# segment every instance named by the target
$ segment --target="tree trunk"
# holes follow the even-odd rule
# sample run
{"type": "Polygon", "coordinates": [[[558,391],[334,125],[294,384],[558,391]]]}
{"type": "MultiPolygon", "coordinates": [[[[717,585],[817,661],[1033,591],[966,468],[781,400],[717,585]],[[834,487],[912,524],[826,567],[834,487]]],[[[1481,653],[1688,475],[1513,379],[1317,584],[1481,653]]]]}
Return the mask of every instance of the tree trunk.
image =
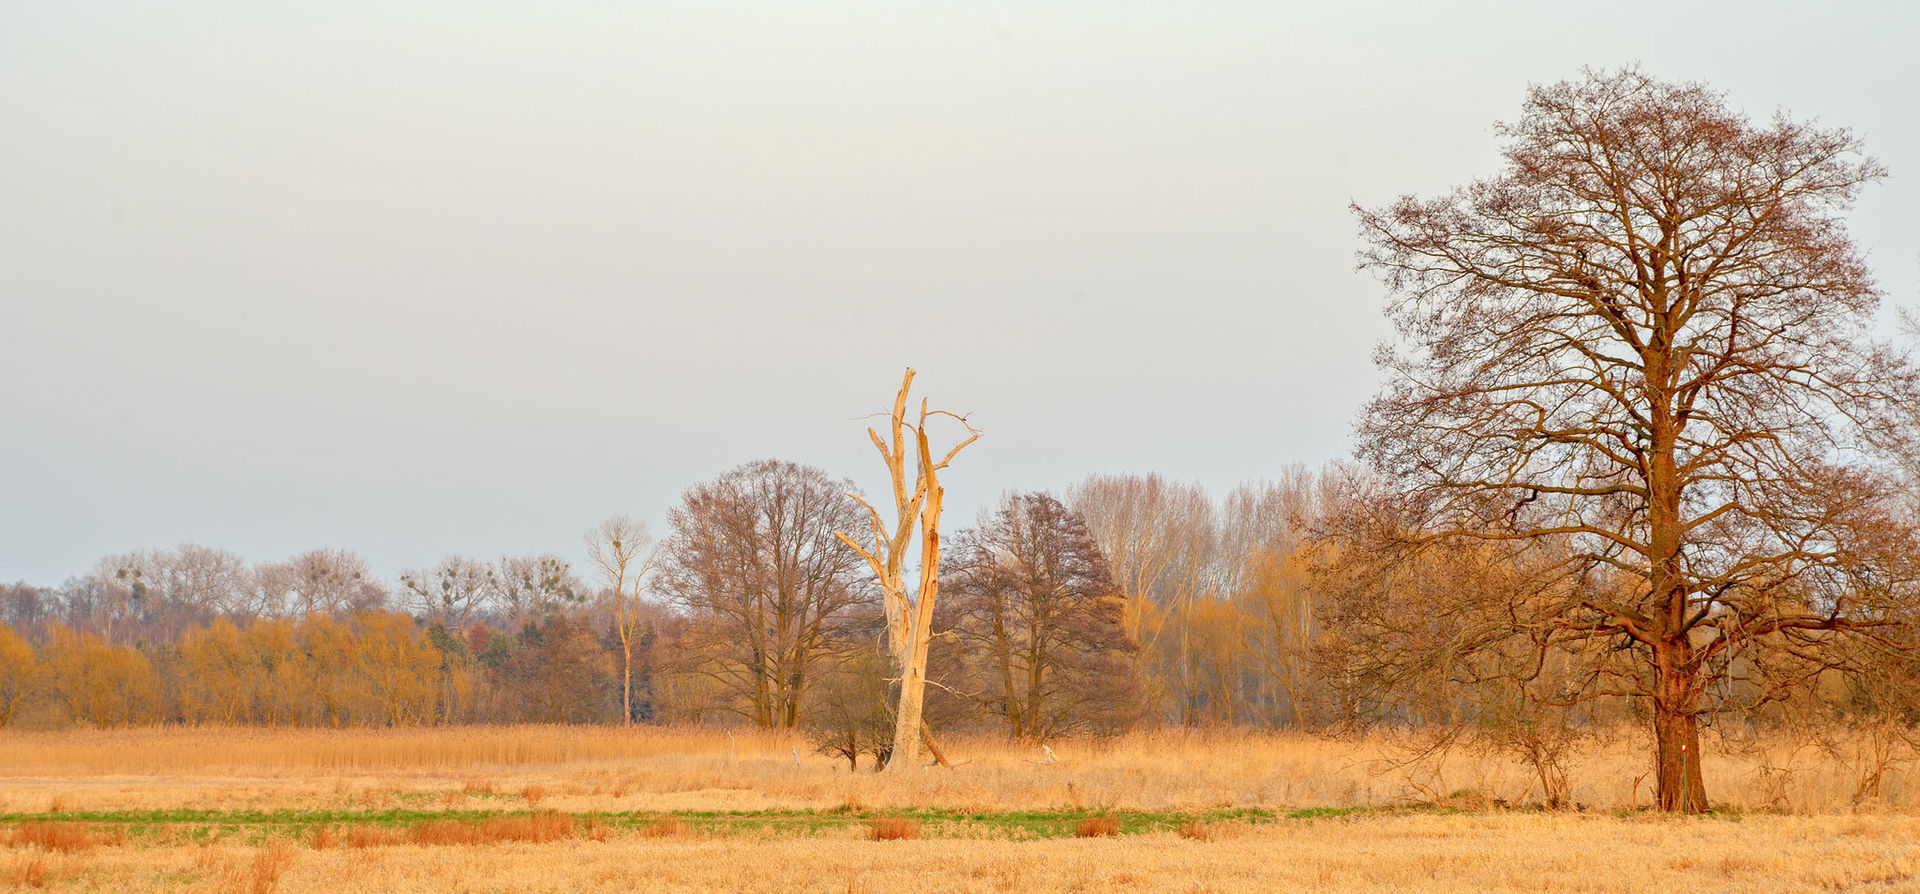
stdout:
{"type": "Polygon", "coordinates": [[[896,525],[890,533],[879,511],[856,494],[851,496],[871,513],[873,544],[871,550],[842,530],[835,535],[867,560],[882,591],[889,630],[888,640],[900,672],[893,747],[884,770],[894,773],[918,762],[928,654],[939,581],[940,557],[939,523],[944,493],[937,475],[959,452],[981,436],[961,415],[931,412],[923,398],[916,426],[906,423],[908,395],[915,371],[907,368],[891,414],[889,440],[870,427],[867,433],[889,469],[896,510],[896,525]],[[948,415],[967,427],[969,437],[952,447],[937,463],[933,458],[926,428],[931,415],[948,415]],[[921,548],[917,598],[909,600],[905,571],[907,553],[916,532],[921,548]],[[909,488],[907,472],[907,431],[912,431],[915,450],[914,486],[909,488]]]}
{"type": "Polygon", "coordinates": [[[623,660],[623,714],[622,725],[631,726],[633,717],[632,690],[632,652],[628,633],[623,622],[621,633],[623,660]]]}
{"type": "Polygon", "coordinates": [[[1696,679],[1685,663],[1691,650],[1682,645],[1656,648],[1656,691],[1653,716],[1656,747],[1656,808],[1665,812],[1704,813],[1708,808],[1702,773],[1696,709],[1696,679]]]}
{"type": "Polygon", "coordinates": [[[914,636],[908,648],[900,658],[901,686],[896,715],[896,722],[892,750],[884,770],[888,772],[902,771],[919,764],[921,755],[920,743],[926,676],[928,646],[927,637],[914,636]]]}
{"type": "Polygon", "coordinates": [[[1691,714],[1672,714],[1656,711],[1655,722],[1658,786],[1656,807],[1664,812],[1703,813],[1708,808],[1700,762],[1699,736],[1695,717],[1691,714]]]}
{"type": "Polygon", "coordinates": [[[632,722],[632,656],[630,623],[627,616],[623,578],[616,580],[616,591],[617,613],[616,622],[622,650],[622,703],[623,707],[622,726],[630,726],[632,722]]]}

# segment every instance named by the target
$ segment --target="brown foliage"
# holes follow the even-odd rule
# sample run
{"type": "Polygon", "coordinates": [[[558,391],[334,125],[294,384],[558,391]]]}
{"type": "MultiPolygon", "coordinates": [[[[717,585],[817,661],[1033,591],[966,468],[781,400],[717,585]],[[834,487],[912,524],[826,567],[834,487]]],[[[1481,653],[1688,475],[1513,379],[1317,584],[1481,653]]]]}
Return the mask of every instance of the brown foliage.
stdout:
{"type": "Polygon", "coordinates": [[[647,827],[644,833],[646,837],[653,838],[676,837],[690,834],[690,828],[683,822],[677,819],[665,818],[656,821],[647,827]]]}
{"type": "Polygon", "coordinates": [[[956,537],[942,610],[944,625],[955,641],[952,651],[981,709],[1004,720],[1012,737],[1043,739],[1082,730],[1110,732],[1122,725],[1135,698],[1129,672],[1136,647],[1123,626],[1124,601],[1083,519],[1047,493],[1011,494],[979,526],[956,537]]]}
{"type": "Polygon", "coordinates": [[[251,863],[247,881],[247,890],[253,894],[271,894],[278,889],[281,877],[295,859],[294,847],[286,840],[277,840],[257,851],[251,863]]]}
{"type": "Polygon", "coordinates": [[[408,832],[408,839],[415,844],[433,846],[460,845],[472,845],[482,843],[483,839],[481,828],[473,824],[456,820],[434,820],[414,826],[408,832]]]}
{"type": "Polygon", "coordinates": [[[1212,828],[1209,824],[1196,820],[1189,820],[1181,824],[1178,828],[1178,836],[1184,839],[1202,841],[1210,841],[1215,837],[1212,828]]]}
{"type": "Polygon", "coordinates": [[[13,884],[20,887],[45,888],[49,880],[49,870],[47,858],[42,855],[34,855],[21,864],[14,873],[13,884]]]}
{"type": "Polygon", "coordinates": [[[875,841],[892,840],[907,840],[919,838],[921,829],[919,821],[909,817],[878,817],[871,821],[868,838],[875,841]]]}
{"type": "Polygon", "coordinates": [[[842,633],[856,610],[873,602],[860,578],[861,558],[832,534],[863,522],[859,509],[844,496],[855,489],[850,481],[834,479],[818,468],[779,461],[762,461],[741,466],[688,489],[668,517],[672,532],[663,546],[656,586],[691,617],[681,642],[686,661],[677,669],[714,690],[718,708],[739,713],[760,727],[792,728],[801,723],[805,697],[836,657],[852,645],[842,633]]]}
{"type": "Polygon", "coordinates": [[[357,825],[348,827],[345,837],[348,848],[359,849],[396,844],[402,839],[394,830],[375,826],[357,825]]]}
{"type": "Polygon", "coordinates": [[[501,817],[487,820],[481,828],[485,842],[511,841],[535,843],[545,843],[573,837],[577,830],[574,819],[566,815],[548,812],[525,816],[501,817]]]}
{"type": "Polygon", "coordinates": [[[0,727],[7,726],[21,706],[35,695],[43,672],[33,649],[26,639],[9,626],[0,623],[0,727]]]}
{"type": "Polygon", "coordinates": [[[1080,819],[1075,828],[1075,835],[1080,838],[1103,837],[1110,837],[1118,835],[1120,826],[1117,817],[1110,815],[1080,819]]]}
{"type": "Polygon", "coordinates": [[[572,817],[556,813],[547,812],[531,815],[494,817],[477,824],[454,820],[437,820],[418,825],[409,830],[408,837],[412,843],[424,845],[479,845],[507,842],[545,843],[573,837],[578,829],[572,817]]]}
{"type": "Polygon", "coordinates": [[[107,833],[85,823],[69,821],[44,821],[23,823],[16,827],[7,838],[9,844],[18,847],[36,847],[50,852],[67,853],[84,852],[102,844],[118,844],[122,839],[118,833],[107,833]]]}

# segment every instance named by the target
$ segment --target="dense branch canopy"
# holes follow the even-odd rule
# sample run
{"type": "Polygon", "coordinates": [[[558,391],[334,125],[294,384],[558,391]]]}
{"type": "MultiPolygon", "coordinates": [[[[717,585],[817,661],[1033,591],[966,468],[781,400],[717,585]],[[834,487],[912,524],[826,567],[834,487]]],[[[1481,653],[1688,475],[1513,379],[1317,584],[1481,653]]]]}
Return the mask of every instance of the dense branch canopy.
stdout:
{"type": "Polygon", "coordinates": [[[1507,162],[1500,174],[1431,200],[1406,197],[1383,209],[1355,208],[1367,246],[1360,262],[1385,282],[1402,346],[1380,352],[1390,380],[1362,422],[1363,454],[1391,480],[1407,482],[1426,532],[1536,544],[1574,581],[1524,625],[1576,636],[1627,636],[1642,643],[1694,641],[1703,663],[1764,636],[1816,641],[1813,631],[1871,631],[1892,620],[1912,573],[1893,533],[1895,483],[1883,458],[1912,450],[1912,421],[1901,406],[1919,392],[1906,358],[1869,336],[1879,295],[1840,218],[1860,187],[1883,175],[1852,134],[1778,117],[1764,125],[1748,120],[1703,85],[1665,83],[1628,69],[1534,89],[1518,122],[1500,127],[1507,162]]]}

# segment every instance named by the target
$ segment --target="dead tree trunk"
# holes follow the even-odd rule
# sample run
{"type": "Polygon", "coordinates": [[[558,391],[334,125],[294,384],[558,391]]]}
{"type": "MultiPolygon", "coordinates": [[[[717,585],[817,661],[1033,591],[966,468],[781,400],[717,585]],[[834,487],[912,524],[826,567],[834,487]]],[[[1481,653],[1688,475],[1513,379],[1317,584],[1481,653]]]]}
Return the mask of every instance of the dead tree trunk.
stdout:
{"type": "Polygon", "coordinates": [[[892,653],[900,685],[896,709],[893,748],[885,769],[891,771],[915,765],[919,761],[927,661],[940,567],[939,521],[945,493],[937,477],[956,454],[981,436],[962,415],[930,410],[924,397],[915,421],[908,421],[908,397],[915,370],[908,368],[889,417],[888,438],[869,427],[868,435],[888,468],[895,505],[894,523],[890,526],[875,507],[857,495],[849,495],[869,511],[872,543],[864,545],[843,531],[835,534],[869,562],[882,592],[892,653]],[[967,437],[934,461],[926,428],[929,419],[937,416],[952,417],[966,427],[967,437]],[[917,543],[920,551],[919,582],[911,591],[906,580],[907,557],[917,543]],[[910,432],[912,473],[908,474],[910,432]]]}

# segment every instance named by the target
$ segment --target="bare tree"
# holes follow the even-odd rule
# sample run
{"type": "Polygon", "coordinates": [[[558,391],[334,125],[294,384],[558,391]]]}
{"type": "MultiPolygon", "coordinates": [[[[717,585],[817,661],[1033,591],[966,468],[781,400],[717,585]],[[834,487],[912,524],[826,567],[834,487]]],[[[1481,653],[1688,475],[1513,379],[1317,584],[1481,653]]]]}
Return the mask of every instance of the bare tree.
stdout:
{"type": "Polygon", "coordinates": [[[1279,480],[1241,485],[1226,496],[1220,512],[1220,589],[1245,615],[1246,654],[1252,661],[1257,682],[1249,696],[1270,706],[1274,722],[1300,724],[1308,719],[1315,677],[1307,657],[1318,629],[1311,580],[1313,531],[1340,496],[1335,484],[1345,472],[1338,464],[1319,473],[1299,466],[1288,469],[1279,480]]]}
{"type": "Polygon", "coordinates": [[[654,553],[652,536],[645,524],[625,515],[616,515],[605,520],[585,536],[588,554],[614,598],[616,630],[622,649],[622,723],[630,726],[633,718],[633,648],[635,615],[629,602],[630,597],[637,602],[642,582],[651,571],[654,553]]]}
{"type": "Polygon", "coordinates": [[[284,611],[303,616],[314,612],[340,616],[355,611],[377,608],[385,602],[386,595],[364,558],[347,549],[318,549],[304,552],[284,562],[263,566],[257,570],[256,601],[266,615],[284,611]]]}
{"type": "Polygon", "coordinates": [[[60,609],[59,593],[51,588],[31,586],[21,581],[11,584],[0,584],[0,625],[7,625],[29,634],[54,617],[60,609]]]}
{"type": "Polygon", "coordinates": [[[919,762],[925,696],[927,661],[938,591],[941,556],[939,525],[945,493],[937,478],[959,452],[981,437],[966,417],[946,411],[933,411],[924,397],[916,417],[909,418],[908,401],[915,370],[907,368],[889,418],[887,438],[871,427],[866,431],[888,470],[894,503],[894,518],[891,526],[873,505],[856,494],[849,495],[867,510],[871,541],[865,546],[841,528],[835,534],[864,558],[872,569],[883,598],[890,648],[900,675],[893,744],[886,768],[891,773],[919,762]],[[930,420],[943,416],[960,422],[968,435],[934,460],[928,430],[930,420]],[[910,590],[907,578],[908,559],[917,547],[919,560],[918,584],[910,590]]]}
{"type": "Polygon", "coordinates": [[[1070,490],[1068,501],[1083,518],[1107,559],[1124,598],[1123,626],[1137,644],[1134,673],[1151,688],[1145,693],[1157,710],[1171,701],[1175,716],[1184,724],[1198,723],[1205,699],[1202,672],[1194,652],[1196,605],[1219,595],[1216,518],[1211,498],[1200,485],[1171,482],[1156,473],[1143,476],[1092,476],[1070,490]]]}
{"type": "Polygon", "coordinates": [[[139,638],[172,639],[187,627],[221,614],[244,608],[252,581],[249,569],[240,557],[228,551],[186,543],[173,550],[141,550],[102,558],[93,572],[67,586],[68,613],[98,630],[108,641],[126,641],[139,638]]]}
{"type": "Polygon", "coordinates": [[[1706,810],[1696,724],[1731,692],[1765,693],[1772,688],[1719,686],[1773,649],[1798,655],[1822,654],[1847,636],[1887,643],[1907,581],[1889,512],[1890,476],[1865,451],[1910,449],[1911,423],[1896,410],[1916,393],[1912,367],[1867,333],[1879,297],[1840,217],[1860,187],[1883,175],[1851,134],[1781,118],[1756,125],[1703,85],[1665,83],[1631,69],[1531,89],[1519,121],[1498,128],[1506,142],[1504,171],[1431,201],[1408,197],[1380,210],[1355,209],[1366,243],[1360,263],[1381,276],[1404,348],[1382,356],[1390,380],[1362,422],[1363,455],[1418,501],[1422,536],[1506,540],[1539,546],[1563,573],[1564,586],[1541,590],[1507,626],[1542,649],[1573,639],[1611,642],[1632,661],[1602,663],[1593,687],[1649,699],[1657,745],[1658,807],[1667,810],[1706,810]]]}
{"type": "Polygon", "coordinates": [[[535,617],[543,618],[564,607],[578,604],[585,599],[585,587],[574,573],[570,564],[558,556],[550,554],[503,558],[494,563],[488,579],[487,600],[501,623],[511,625],[535,617]]]}
{"type": "Polygon", "coordinates": [[[464,627],[469,619],[482,608],[494,586],[494,570],[484,562],[459,556],[445,558],[432,569],[404,571],[400,576],[401,585],[429,623],[438,624],[445,630],[455,631],[464,627]]]}
{"type": "Polygon", "coordinates": [[[174,606],[182,623],[202,622],[215,616],[233,613],[242,609],[250,583],[248,565],[240,556],[229,551],[195,544],[183,544],[171,552],[162,554],[161,570],[169,603],[174,606]]]}
{"type": "Polygon", "coordinates": [[[689,489],[668,516],[672,531],[664,546],[653,585],[691,616],[681,641],[693,670],[714,680],[722,694],[759,726],[791,729],[801,722],[806,695],[821,677],[825,665],[850,645],[841,632],[851,610],[867,598],[858,584],[859,557],[835,539],[835,532],[859,521],[858,510],[844,499],[851,482],[833,479],[817,468],[777,460],[747,464],[689,489]]]}
{"type": "Polygon", "coordinates": [[[1112,730],[1122,725],[1133,700],[1128,669],[1135,646],[1122,628],[1123,600],[1084,522],[1049,494],[1008,494],[997,511],[983,517],[979,528],[960,534],[945,586],[949,597],[942,611],[961,663],[971,666],[976,700],[986,712],[1004,719],[1010,737],[1042,740],[1080,729],[1112,730]]]}
{"type": "MultiPolygon", "coordinates": [[[[1383,732],[1399,749],[1398,762],[1407,768],[1438,760],[1457,747],[1506,755],[1527,764],[1538,779],[1543,805],[1557,809],[1568,804],[1567,758],[1574,744],[1594,728],[1576,710],[1593,705],[1587,685],[1597,664],[1620,665],[1619,654],[1606,640],[1515,635],[1514,618],[1532,618],[1565,603],[1566,580],[1559,562],[1519,540],[1424,540],[1412,535],[1413,513],[1378,483],[1355,477],[1316,528],[1316,549],[1305,552],[1306,575],[1314,592],[1315,634],[1306,651],[1329,699],[1319,711],[1337,730],[1383,732]]],[[[1436,803],[1446,795],[1429,790],[1436,803]]]]}

